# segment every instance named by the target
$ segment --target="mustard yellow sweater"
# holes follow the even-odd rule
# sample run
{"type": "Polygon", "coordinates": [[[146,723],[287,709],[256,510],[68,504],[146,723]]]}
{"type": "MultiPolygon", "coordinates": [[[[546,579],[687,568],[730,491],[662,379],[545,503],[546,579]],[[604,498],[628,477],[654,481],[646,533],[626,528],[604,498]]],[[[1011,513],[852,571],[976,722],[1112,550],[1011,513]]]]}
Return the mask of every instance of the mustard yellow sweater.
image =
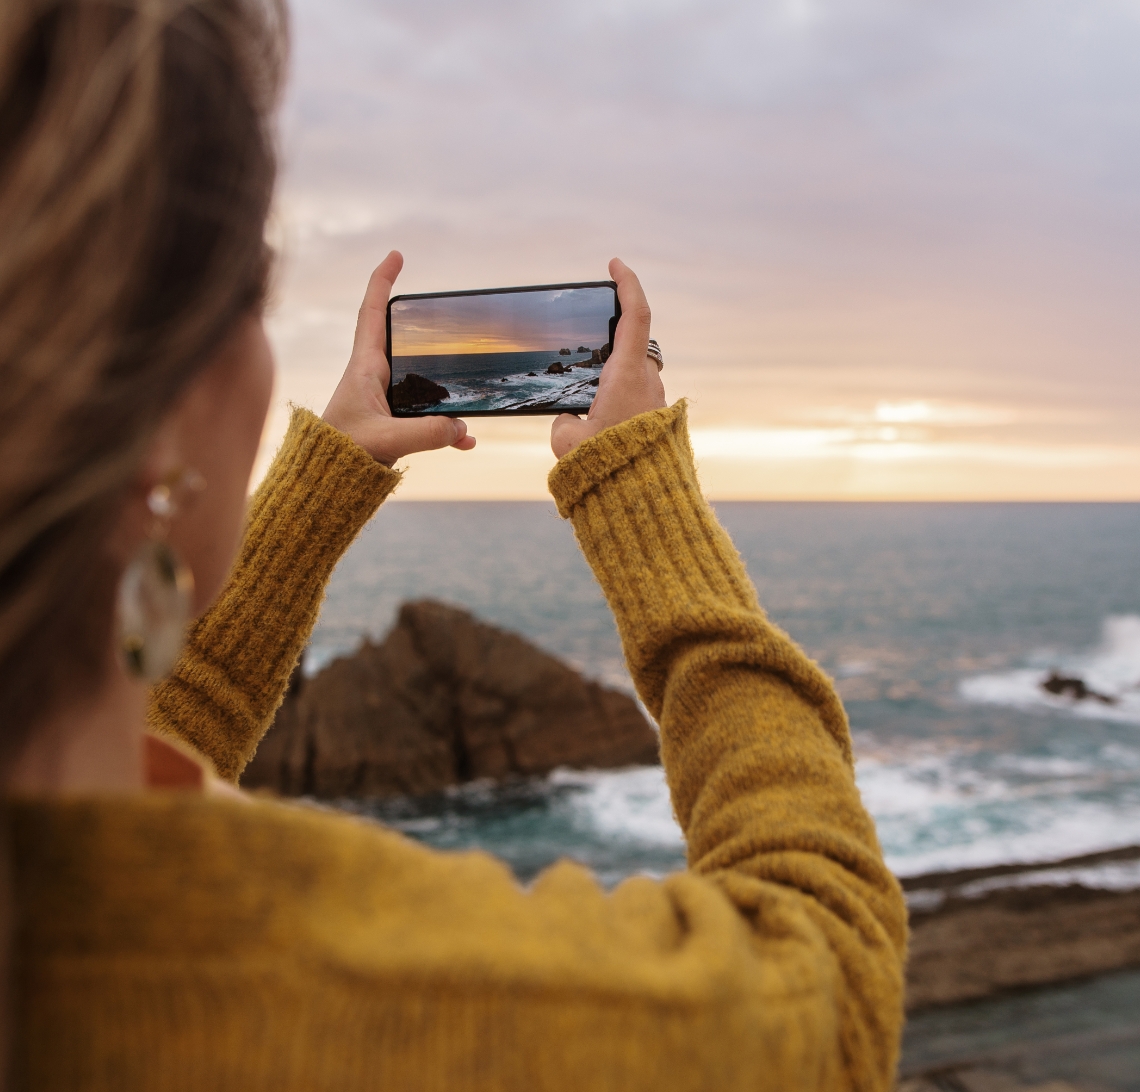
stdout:
{"type": "MultiPolygon", "coordinates": [[[[615,612],[632,677],[661,730],[663,762],[688,849],[689,870],[659,882],[635,877],[607,895],[583,868],[562,862],[524,890],[501,862],[481,853],[440,854],[369,822],[302,805],[173,791],[22,802],[12,812],[18,958],[17,1065],[23,1088],[135,1090],[580,1090],[889,1089],[902,1017],[905,908],[856,791],[845,715],[827,679],[762,613],[738,556],[698,491],[682,406],[641,415],[588,441],[556,465],[549,484],[615,612]]],[[[267,480],[255,496],[241,558],[221,600],[197,626],[176,674],[155,692],[151,723],[207,754],[222,775],[235,780],[271,719],[339,556],[399,478],[311,414],[299,411],[267,480]]]]}

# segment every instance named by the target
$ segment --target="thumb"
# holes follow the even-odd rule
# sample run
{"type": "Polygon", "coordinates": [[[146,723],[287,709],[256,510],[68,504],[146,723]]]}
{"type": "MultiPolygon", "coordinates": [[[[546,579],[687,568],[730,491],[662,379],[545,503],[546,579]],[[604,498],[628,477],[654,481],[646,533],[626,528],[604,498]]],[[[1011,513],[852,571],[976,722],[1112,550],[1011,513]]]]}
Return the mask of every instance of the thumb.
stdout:
{"type": "Polygon", "coordinates": [[[457,444],[465,438],[467,430],[465,422],[443,416],[428,416],[419,418],[387,418],[386,422],[392,434],[392,440],[388,445],[393,460],[418,452],[443,448],[457,444]]]}
{"type": "Polygon", "coordinates": [[[570,414],[561,414],[552,422],[551,435],[551,447],[556,457],[561,458],[598,431],[598,427],[595,423],[570,414]]]}

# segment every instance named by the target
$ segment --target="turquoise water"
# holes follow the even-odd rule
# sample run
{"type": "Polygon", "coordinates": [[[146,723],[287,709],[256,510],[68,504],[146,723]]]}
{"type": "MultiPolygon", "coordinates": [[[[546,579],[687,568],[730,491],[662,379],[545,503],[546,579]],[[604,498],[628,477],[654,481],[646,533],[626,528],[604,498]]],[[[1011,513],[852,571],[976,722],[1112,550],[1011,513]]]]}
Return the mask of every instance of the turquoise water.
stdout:
{"type": "MultiPolygon", "coordinates": [[[[736,503],[717,505],[771,616],[836,678],[854,729],[860,788],[878,825],[889,863],[901,874],[1014,861],[1047,860],[1140,841],[1140,505],[804,504],[736,503]],[[1038,686],[1050,668],[1077,673],[1117,700],[1114,705],[1052,697],[1038,686]]],[[[391,503],[383,509],[338,567],[313,643],[310,669],[355,646],[363,634],[383,635],[403,599],[429,596],[464,605],[482,617],[515,630],[606,682],[629,687],[613,622],[567,525],[544,503],[391,503]]],[[[438,798],[366,807],[415,836],[442,847],[483,846],[503,856],[525,878],[562,854],[582,859],[610,883],[634,871],[662,872],[683,865],[684,849],[660,770],[560,772],[546,781],[500,789],[476,785],[438,798]]]]}
{"type": "MultiPolygon", "coordinates": [[[[584,413],[590,410],[601,368],[589,366],[590,350],[562,355],[556,350],[420,356],[395,356],[392,361],[392,382],[398,382],[412,372],[445,387],[449,395],[446,400],[421,412],[455,414],[499,413],[509,409],[517,411],[542,407],[546,413],[558,411],[584,413]],[[567,374],[549,374],[548,367],[555,363],[573,368],[567,374]]],[[[605,339],[604,333],[594,344],[598,348],[605,339]]]]}

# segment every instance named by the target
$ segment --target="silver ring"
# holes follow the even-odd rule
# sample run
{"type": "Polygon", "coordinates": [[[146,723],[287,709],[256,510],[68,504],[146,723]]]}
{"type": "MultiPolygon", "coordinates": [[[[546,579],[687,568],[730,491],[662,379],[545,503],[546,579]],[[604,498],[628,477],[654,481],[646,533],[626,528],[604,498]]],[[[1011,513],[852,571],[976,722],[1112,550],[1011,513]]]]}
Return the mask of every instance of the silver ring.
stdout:
{"type": "Polygon", "coordinates": [[[655,360],[659,371],[663,368],[664,364],[663,356],[658,342],[654,339],[650,339],[647,348],[647,356],[655,360]]]}

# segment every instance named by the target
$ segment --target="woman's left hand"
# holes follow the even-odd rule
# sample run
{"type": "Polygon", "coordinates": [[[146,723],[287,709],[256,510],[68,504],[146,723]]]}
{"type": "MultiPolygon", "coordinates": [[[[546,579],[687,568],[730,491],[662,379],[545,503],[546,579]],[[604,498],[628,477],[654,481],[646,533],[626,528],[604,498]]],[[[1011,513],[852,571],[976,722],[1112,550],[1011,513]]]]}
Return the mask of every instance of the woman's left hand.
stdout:
{"type": "Polygon", "coordinates": [[[402,267],[403,259],[399,251],[392,251],[372,273],[359,314],[353,348],[348,365],[323,415],[325,422],[347,434],[381,463],[391,466],[401,457],[417,452],[451,446],[464,451],[475,447],[475,438],[468,435],[465,421],[442,416],[393,418],[386,396],[390,375],[386,349],[386,308],[394,282],[402,267]]]}

